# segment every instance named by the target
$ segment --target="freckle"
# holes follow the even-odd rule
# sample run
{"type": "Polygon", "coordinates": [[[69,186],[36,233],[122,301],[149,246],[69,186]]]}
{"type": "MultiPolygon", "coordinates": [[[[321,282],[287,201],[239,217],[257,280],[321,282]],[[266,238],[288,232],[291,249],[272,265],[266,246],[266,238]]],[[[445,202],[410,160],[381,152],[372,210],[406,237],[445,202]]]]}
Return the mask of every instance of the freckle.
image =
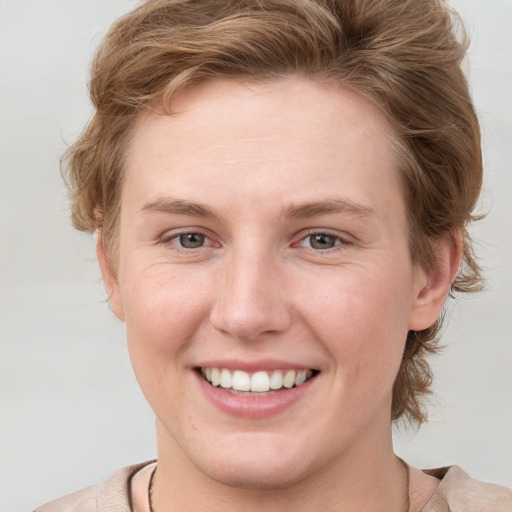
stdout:
{"type": "Polygon", "coordinates": [[[189,414],[188,419],[190,422],[191,430],[193,431],[197,431],[198,429],[199,428],[195,426],[193,419],[191,415],[190,416],[189,414]]]}

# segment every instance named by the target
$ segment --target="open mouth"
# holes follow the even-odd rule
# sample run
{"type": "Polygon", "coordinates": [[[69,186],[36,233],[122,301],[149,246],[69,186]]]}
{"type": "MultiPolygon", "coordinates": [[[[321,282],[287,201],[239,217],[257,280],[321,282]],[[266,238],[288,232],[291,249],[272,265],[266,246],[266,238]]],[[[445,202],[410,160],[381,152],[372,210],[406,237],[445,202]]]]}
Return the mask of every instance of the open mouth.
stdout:
{"type": "Polygon", "coordinates": [[[252,373],[246,372],[242,370],[232,370],[224,368],[196,368],[202,377],[214,387],[218,387],[227,392],[234,394],[246,396],[260,396],[263,394],[271,394],[300,386],[317,375],[319,372],[313,369],[299,369],[260,371],[252,373]]]}

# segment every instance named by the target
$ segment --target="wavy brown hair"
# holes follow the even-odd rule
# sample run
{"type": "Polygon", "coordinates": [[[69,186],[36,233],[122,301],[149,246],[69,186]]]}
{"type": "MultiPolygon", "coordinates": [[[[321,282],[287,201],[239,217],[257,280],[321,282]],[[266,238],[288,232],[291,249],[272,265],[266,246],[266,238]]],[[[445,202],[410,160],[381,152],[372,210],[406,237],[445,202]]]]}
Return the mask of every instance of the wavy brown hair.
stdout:
{"type": "MultiPolygon", "coordinates": [[[[63,170],[70,192],[73,225],[81,231],[101,231],[114,269],[117,256],[116,233],[123,176],[123,160],[126,145],[138,114],[151,103],[159,100],[171,112],[173,95],[192,84],[220,77],[270,81],[292,74],[335,83],[356,91],[374,103],[386,116],[394,129],[400,157],[400,171],[407,205],[412,260],[427,270],[435,260],[435,241],[446,235],[455,233],[463,239],[463,260],[451,292],[473,292],[481,287],[481,276],[467,231],[481,189],[482,169],[479,126],[461,64],[467,48],[467,41],[457,15],[441,0],[149,0],[115,22],[99,46],[92,65],[90,91],[95,113],[84,132],[63,158],[63,170]]],[[[409,332],[402,363],[394,386],[392,419],[405,418],[420,425],[426,418],[424,399],[431,391],[432,376],[427,356],[438,351],[440,320],[424,331],[409,332]]]]}

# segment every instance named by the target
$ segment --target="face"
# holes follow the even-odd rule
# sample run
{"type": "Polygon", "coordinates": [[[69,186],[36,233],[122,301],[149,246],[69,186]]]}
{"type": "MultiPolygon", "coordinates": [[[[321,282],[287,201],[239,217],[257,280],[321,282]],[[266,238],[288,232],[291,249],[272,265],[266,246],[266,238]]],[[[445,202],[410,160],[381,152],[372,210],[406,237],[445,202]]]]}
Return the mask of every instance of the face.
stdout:
{"type": "Polygon", "coordinates": [[[389,125],[377,109],[355,93],[296,77],[270,83],[212,82],[183,91],[173,102],[173,116],[151,111],[141,115],[127,153],[119,226],[119,257],[116,277],[102,265],[114,312],[126,322],[129,350],[138,380],[157,417],[159,454],[221,482],[247,486],[281,486],[296,482],[388,443],[392,387],[398,370],[408,329],[424,328],[429,321],[420,302],[428,277],[412,265],[408,251],[407,221],[389,125]]]}

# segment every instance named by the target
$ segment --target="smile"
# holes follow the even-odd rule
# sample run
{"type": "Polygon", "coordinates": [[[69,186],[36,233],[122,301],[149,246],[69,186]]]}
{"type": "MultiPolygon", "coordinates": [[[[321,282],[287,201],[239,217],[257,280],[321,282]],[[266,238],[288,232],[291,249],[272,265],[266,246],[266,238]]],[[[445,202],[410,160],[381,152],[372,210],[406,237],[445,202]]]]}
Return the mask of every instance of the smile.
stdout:
{"type": "Polygon", "coordinates": [[[318,372],[314,370],[299,369],[262,371],[251,373],[241,370],[232,370],[224,368],[200,368],[201,375],[214,387],[219,387],[228,392],[235,394],[239,394],[248,395],[279,391],[301,386],[310,379],[318,372]]]}

